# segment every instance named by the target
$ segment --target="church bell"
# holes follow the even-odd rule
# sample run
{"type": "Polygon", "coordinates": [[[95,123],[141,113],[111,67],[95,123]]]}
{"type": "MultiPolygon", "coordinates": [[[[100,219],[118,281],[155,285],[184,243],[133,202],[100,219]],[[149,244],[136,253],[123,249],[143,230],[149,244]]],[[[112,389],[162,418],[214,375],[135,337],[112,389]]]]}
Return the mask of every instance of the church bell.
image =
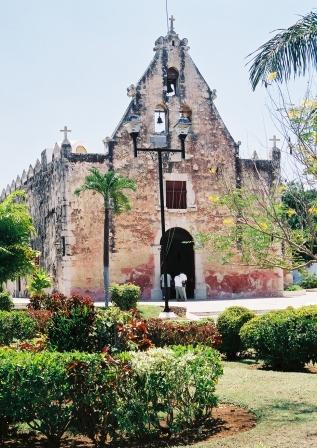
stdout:
{"type": "Polygon", "coordinates": [[[173,93],[174,91],[171,85],[171,83],[168,83],[167,88],[167,93],[173,93]]]}
{"type": "Polygon", "coordinates": [[[163,121],[160,115],[160,111],[159,114],[157,121],[157,124],[162,124],[163,122],[163,121]]]}

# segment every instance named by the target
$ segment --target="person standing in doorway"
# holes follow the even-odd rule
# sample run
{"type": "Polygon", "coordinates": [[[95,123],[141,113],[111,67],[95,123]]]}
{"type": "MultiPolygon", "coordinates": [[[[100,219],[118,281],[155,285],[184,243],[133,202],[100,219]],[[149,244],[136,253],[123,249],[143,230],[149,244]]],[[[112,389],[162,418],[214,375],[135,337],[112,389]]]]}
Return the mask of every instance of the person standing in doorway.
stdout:
{"type": "MultiPolygon", "coordinates": [[[[171,284],[172,278],[170,274],[168,272],[167,274],[167,285],[166,292],[168,301],[169,300],[171,296],[171,284]]],[[[165,288],[164,279],[164,274],[162,274],[160,278],[162,292],[164,298],[164,286],[165,288]]]]}
{"type": "Polygon", "coordinates": [[[174,277],[176,296],[176,300],[186,300],[186,291],[184,286],[183,283],[186,285],[187,275],[181,273],[174,277]],[[186,280],[183,279],[185,279],[186,277],[186,280]]]}
{"type": "Polygon", "coordinates": [[[181,279],[182,284],[183,296],[185,301],[187,300],[186,287],[187,282],[187,278],[186,274],[182,273],[180,273],[179,276],[181,279]]]}

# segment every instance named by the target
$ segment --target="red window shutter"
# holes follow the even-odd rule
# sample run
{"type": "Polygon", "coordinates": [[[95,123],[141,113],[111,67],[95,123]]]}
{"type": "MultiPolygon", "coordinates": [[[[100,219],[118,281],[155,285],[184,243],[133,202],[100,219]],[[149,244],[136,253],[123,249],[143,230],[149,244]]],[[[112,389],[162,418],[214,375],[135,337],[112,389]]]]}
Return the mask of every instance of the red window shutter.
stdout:
{"type": "Polygon", "coordinates": [[[186,181],[166,181],[166,207],[170,209],[187,209],[187,200],[186,181]]]}

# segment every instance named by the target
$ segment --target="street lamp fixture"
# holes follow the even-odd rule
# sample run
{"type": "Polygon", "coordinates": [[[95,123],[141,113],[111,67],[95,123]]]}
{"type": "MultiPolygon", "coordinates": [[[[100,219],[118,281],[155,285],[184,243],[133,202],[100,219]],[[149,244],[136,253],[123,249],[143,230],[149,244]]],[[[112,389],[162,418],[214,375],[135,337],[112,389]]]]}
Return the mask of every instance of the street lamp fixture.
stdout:
{"type": "Polygon", "coordinates": [[[139,116],[135,114],[133,114],[128,117],[128,121],[124,125],[127,131],[130,135],[133,141],[134,153],[134,157],[137,157],[137,138],[140,132],[141,124],[141,120],[139,116]]]}
{"type": "Polygon", "coordinates": [[[164,191],[163,188],[163,179],[162,156],[163,153],[181,153],[182,159],[185,159],[185,140],[190,130],[191,124],[190,120],[182,115],[175,126],[175,129],[180,140],[181,145],[181,149],[174,149],[166,147],[156,147],[157,145],[153,148],[141,148],[137,146],[137,141],[141,128],[141,120],[139,115],[133,114],[128,117],[127,121],[125,124],[125,128],[130,135],[133,142],[134,157],[137,157],[138,152],[157,152],[158,156],[159,187],[160,193],[161,232],[162,236],[161,252],[162,256],[162,265],[164,282],[163,293],[165,305],[164,309],[164,313],[170,313],[168,292],[167,287],[166,254],[165,231],[164,191]]]}

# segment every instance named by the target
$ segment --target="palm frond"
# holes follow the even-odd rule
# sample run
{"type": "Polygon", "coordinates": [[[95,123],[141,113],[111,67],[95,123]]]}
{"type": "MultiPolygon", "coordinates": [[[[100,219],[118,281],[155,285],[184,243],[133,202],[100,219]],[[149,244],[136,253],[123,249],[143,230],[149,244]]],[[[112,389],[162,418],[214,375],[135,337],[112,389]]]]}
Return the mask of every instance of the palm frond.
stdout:
{"type": "Polygon", "coordinates": [[[120,176],[118,176],[115,183],[116,189],[120,190],[124,189],[128,189],[134,191],[136,191],[136,182],[132,179],[126,177],[120,176]]]}
{"type": "Polygon", "coordinates": [[[249,78],[254,91],[260,81],[266,82],[269,73],[275,72],[277,76],[276,80],[281,82],[290,80],[292,73],[294,77],[304,75],[310,66],[317,70],[317,13],[312,12],[301,18],[296,24],[285,30],[282,30],[271,39],[260,47],[253,53],[248,56],[253,58],[248,62],[251,63],[249,71],[249,78]]]}
{"type": "Polygon", "coordinates": [[[115,214],[119,214],[125,211],[127,211],[131,210],[131,206],[129,198],[123,193],[121,191],[117,191],[113,196],[113,210],[115,214]]]}
{"type": "Polygon", "coordinates": [[[136,184],[134,180],[118,174],[111,170],[104,174],[95,168],[91,168],[88,175],[86,176],[83,184],[75,190],[74,194],[79,195],[83,192],[89,190],[95,191],[103,196],[105,205],[107,208],[110,199],[113,200],[114,207],[113,209],[114,213],[120,213],[131,209],[129,198],[121,190],[129,190],[136,191],[136,184]]]}

